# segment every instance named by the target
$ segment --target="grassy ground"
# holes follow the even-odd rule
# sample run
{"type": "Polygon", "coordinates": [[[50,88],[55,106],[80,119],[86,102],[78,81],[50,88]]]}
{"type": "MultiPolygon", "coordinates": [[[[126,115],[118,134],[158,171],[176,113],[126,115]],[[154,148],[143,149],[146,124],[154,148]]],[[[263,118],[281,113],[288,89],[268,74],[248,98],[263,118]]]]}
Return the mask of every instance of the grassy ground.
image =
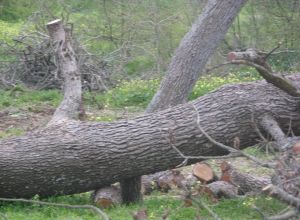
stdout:
{"type": "MultiPolygon", "coordinates": [[[[4,138],[21,135],[25,132],[43,125],[47,123],[56,107],[62,99],[60,92],[56,90],[42,91],[34,91],[23,88],[8,91],[0,90],[0,138],[4,138]]],[[[142,113],[145,107],[152,97],[159,84],[157,80],[143,81],[125,82],[104,94],[85,94],[85,102],[88,115],[87,120],[94,121],[111,121],[126,118],[130,118],[142,113]]],[[[195,219],[195,215],[200,215],[204,219],[212,219],[208,212],[194,203],[192,207],[185,207],[178,194],[174,192],[170,194],[155,193],[146,197],[144,203],[139,205],[119,206],[104,211],[114,220],[123,220],[132,219],[132,213],[142,209],[147,209],[149,219],[160,219],[166,210],[170,210],[169,219],[173,220],[178,219],[195,219]]],[[[235,220],[260,219],[260,215],[251,207],[254,205],[261,208],[266,214],[275,214],[285,207],[278,201],[267,197],[259,196],[261,197],[247,197],[236,199],[226,200],[222,200],[217,203],[207,202],[210,208],[219,215],[222,219],[235,220]]],[[[20,203],[1,203],[0,208],[0,213],[4,214],[10,219],[19,220],[62,219],[60,220],[99,219],[93,212],[86,210],[74,210],[45,206],[24,204],[20,203]]],[[[235,75],[231,75],[226,78],[212,77],[205,78],[197,83],[190,97],[190,100],[202,95],[226,83],[232,83],[243,81],[255,80],[257,78],[250,75],[243,78],[240,78],[235,75]]],[[[49,198],[45,201],[72,204],[91,204],[89,192],[75,195],[49,198]]],[[[242,171],[265,175],[267,171],[260,169],[242,159],[232,160],[242,171]]],[[[248,153],[264,158],[268,156],[258,150],[253,148],[248,148],[248,153]]],[[[209,161],[214,167],[218,167],[218,161],[209,161]]],[[[187,172],[191,172],[187,168],[187,172]]]]}
{"type": "MultiPolygon", "coordinates": [[[[119,206],[104,210],[112,220],[125,220],[132,219],[132,213],[146,208],[148,214],[149,220],[155,220],[162,219],[163,214],[167,211],[170,211],[169,219],[172,220],[195,219],[198,214],[205,220],[213,219],[206,210],[200,207],[196,204],[190,207],[185,207],[182,201],[169,195],[164,195],[160,193],[156,193],[154,195],[146,197],[144,203],[139,205],[119,206]]],[[[259,215],[252,207],[254,205],[261,208],[266,214],[274,214],[283,209],[285,206],[276,200],[269,197],[246,197],[240,199],[222,200],[217,203],[213,203],[206,201],[209,207],[224,220],[250,220],[261,219],[259,215]]],[[[9,219],[18,220],[50,220],[54,219],[61,220],[87,220],[100,219],[92,211],[86,210],[73,210],[61,208],[57,208],[48,206],[32,205],[17,203],[3,203],[0,207],[0,213],[5,214],[9,219]]],[[[89,196],[88,193],[87,193],[70,196],[55,197],[45,200],[51,202],[74,204],[90,204],[89,196]]]]}

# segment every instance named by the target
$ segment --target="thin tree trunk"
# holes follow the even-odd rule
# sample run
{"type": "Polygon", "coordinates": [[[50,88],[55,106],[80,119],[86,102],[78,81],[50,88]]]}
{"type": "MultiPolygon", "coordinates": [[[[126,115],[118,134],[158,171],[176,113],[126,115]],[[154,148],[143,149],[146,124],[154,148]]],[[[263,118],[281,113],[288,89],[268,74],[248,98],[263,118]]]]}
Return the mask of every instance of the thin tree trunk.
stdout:
{"type": "Polygon", "coordinates": [[[222,0],[209,0],[202,14],[197,18],[190,31],[185,36],[181,42],[174,55],[169,66],[165,77],[158,91],[148,107],[147,112],[152,112],[160,110],[186,102],[188,96],[202,72],[208,60],[215,51],[218,45],[224,37],[236,16],[247,0],[224,1],[222,0]]]}
{"type": "Polygon", "coordinates": [[[71,45],[71,41],[70,30],[64,27],[62,21],[58,19],[48,23],[47,28],[54,48],[56,53],[56,59],[59,71],[61,71],[64,81],[64,99],[56,110],[49,124],[49,125],[57,123],[63,123],[69,120],[78,119],[79,112],[80,106],[82,99],[82,95],[81,76],[79,72],[75,55],[71,45]]]}
{"type": "MultiPolygon", "coordinates": [[[[297,98],[292,97],[270,84],[263,81],[262,82],[227,85],[193,102],[171,108],[157,113],[147,114],[128,121],[122,121],[111,123],[98,123],[71,121],[65,124],[53,124],[42,130],[34,132],[22,137],[0,140],[0,197],[29,197],[39,194],[43,196],[80,193],[99,188],[115,182],[133,177],[173,168],[183,161],[174,147],[180,150],[186,156],[202,156],[225,155],[227,152],[212,144],[207,139],[200,131],[197,124],[197,114],[199,114],[201,127],[213,138],[218,141],[232,146],[234,140],[237,136],[240,141],[240,148],[251,146],[257,142],[258,135],[253,127],[252,117],[258,122],[266,115],[272,115],[284,131],[288,131],[290,124],[296,136],[300,134],[300,125],[299,102],[297,98]]],[[[293,81],[300,82],[300,75],[295,75],[293,81]]]]}

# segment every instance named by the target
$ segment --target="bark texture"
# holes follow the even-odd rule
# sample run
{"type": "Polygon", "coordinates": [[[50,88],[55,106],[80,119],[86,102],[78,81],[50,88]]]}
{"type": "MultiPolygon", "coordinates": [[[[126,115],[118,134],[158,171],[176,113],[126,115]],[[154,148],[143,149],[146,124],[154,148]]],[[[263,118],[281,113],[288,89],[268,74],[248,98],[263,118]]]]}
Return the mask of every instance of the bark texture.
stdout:
{"type": "Polygon", "coordinates": [[[149,112],[160,110],[186,102],[189,94],[203,70],[208,60],[215,50],[221,40],[223,39],[234,19],[247,0],[230,0],[226,1],[222,0],[209,0],[203,12],[194,23],[190,31],[185,36],[176,50],[174,55],[168,68],[168,70],[159,90],[154,97],[147,110],[149,112]]]}
{"type": "Polygon", "coordinates": [[[82,92],[81,77],[79,72],[75,55],[71,45],[71,41],[70,30],[64,27],[63,22],[59,19],[48,23],[47,28],[54,48],[56,53],[56,60],[58,64],[58,71],[61,71],[64,81],[64,99],[56,110],[49,124],[61,123],[68,120],[77,119],[78,117],[80,105],[81,104],[82,92]]]}
{"type": "Polygon", "coordinates": [[[223,162],[221,166],[222,170],[222,175],[220,179],[221,181],[225,181],[228,182],[237,187],[240,194],[255,193],[253,194],[261,193],[262,188],[271,183],[271,179],[267,177],[256,177],[252,175],[245,173],[241,172],[234,168],[228,163],[227,162],[223,162]]]}
{"type": "MultiPolygon", "coordinates": [[[[224,37],[229,27],[240,10],[247,0],[226,1],[218,0],[209,0],[204,10],[204,11],[194,23],[190,31],[184,37],[176,51],[168,68],[167,73],[158,91],[147,108],[147,113],[149,113],[165,109],[169,107],[184,103],[187,99],[190,92],[194,86],[208,60],[215,50],[218,44],[224,37]]],[[[137,191],[140,187],[141,178],[135,177],[134,178],[125,180],[121,183],[122,195],[126,195],[131,194],[135,200],[128,201],[126,197],[122,199],[126,202],[142,201],[142,194],[137,191]]]]}
{"type": "MultiPolygon", "coordinates": [[[[295,135],[299,134],[300,127],[299,100],[293,97],[264,81],[260,82],[228,85],[200,98],[193,102],[167,109],[158,113],[148,114],[141,116],[129,121],[122,121],[111,123],[97,123],[70,121],[65,124],[56,124],[22,137],[13,138],[0,141],[0,197],[29,197],[39,194],[43,196],[79,193],[106,186],[112,183],[129,178],[172,168],[181,163],[182,159],[170,144],[176,147],[186,155],[223,155],[227,152],[211,144],[199,130],[197,123],[197,114],[200,114],[200,123],[203,129],[216,140],[231,146],[234,138],[239,136],[240,142],[240,148],[248,147],[256,143],[258,136],[253,127],[252,117],[259,121],[265,115],[272,115],[284,131],[288,130],[291,120],[295,135]]],[[[293,80],[300,82],[300,76],[296,75],[293,80]]]]}

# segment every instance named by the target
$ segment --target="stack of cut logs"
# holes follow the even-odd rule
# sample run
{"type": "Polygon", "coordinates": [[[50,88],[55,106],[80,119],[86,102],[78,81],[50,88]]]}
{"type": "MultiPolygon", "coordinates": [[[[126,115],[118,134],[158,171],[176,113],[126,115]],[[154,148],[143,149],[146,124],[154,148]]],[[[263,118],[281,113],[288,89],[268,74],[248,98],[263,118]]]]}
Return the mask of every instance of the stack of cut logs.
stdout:
{"type": "MultiPolygon", "coordinates": [[[[260,178],[241,172],[234,168],[227,162],[222,162],[220,166],[221,172],[221,177],[217,176],[209,164],[203,162],[193,165],[192,174],[184,174],[179,170],[171,170],[150,175],[144,176],[142,178],[142,188],[144,195],[148,195],[155,190],[163,192],[168,192],[169,190],[177,188],[186,191],[192,190],[192,188],[197,189],[198,192],[205,193],[210,197],[216,199],[221,197],[232,198],[248,193],[256,193],[260,192],[262,188],[271,183],[270,178],[260,178]]],[[[121,203],[120,188],[118,185],[112,185],[95,191],[92,195],[93,201],[102,208],[107,208],[117,204],[121,203]]]]}

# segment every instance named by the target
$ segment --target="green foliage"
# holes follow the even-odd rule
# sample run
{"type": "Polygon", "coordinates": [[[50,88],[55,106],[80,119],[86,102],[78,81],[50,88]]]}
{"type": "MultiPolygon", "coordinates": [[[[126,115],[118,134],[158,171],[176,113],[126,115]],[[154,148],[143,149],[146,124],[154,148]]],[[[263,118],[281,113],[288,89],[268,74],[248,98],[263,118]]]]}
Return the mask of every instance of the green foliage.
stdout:
{"type": "MultiPolygon", "coordinates": [[[[157,90],[159,86],[160,81],[156,79],[154,80],[136,80],[128,81],[120,83],[117,87],[112,89],[105,93],[96,96],[96,100],[104,106],[106,107],[119,108],[129,106],[135,106],[146,107],[151,100],[157,90]]],[[[254,81],[260,78],[254,73],[247,71],[249,72],[230,74],[226,77],[222,77],[212,76],[202,77],[196,84],[189,98],[191,100],[195,99],[225,84],[231,83],[235,83],[249,81],[254,81]]]]}
{"type": "MultiPolygon", "coordinates": [[[[138,108],[145,108],[149,103],[156,92],[160,84],[160,80],[156,79],[150,80],[140,80],[124,81],[114,88],[104,93],[84,93],[84,101],[87,106],[96,106],[96,103],[106,109],[111,108],[121,108],[128,107],[135,108],[131,111],[135,111],[138,108]]],[[[44,106],[46,105],[54,107],[58,106],[58,105],[62,99],[62,92],[58,90],[44,90],[40,91],[30,90],[21,87],[17,87],[11,90],[0,90],[0,109],[9,107],[12,108],[25,108],[33,112],[39,112],[39,106],[44,106]]],[[[257,75],[250,72],[239,73],[231,74],[226,77],[209,76],[203,77],[197,82],[189,98],[191,100],[203,95],[225,84],[232,83],[236,83],[246,81],[252,81],[258,79],[257,75]]],[[[98,121],[113,121],[117,119],[117,115],[111,112],[105,115],[90,116],[89,120],[98,121]]]]}
{"type": "Polygon", "coordinates": [[[19,30],[21,25],[21,23],[13,23],[0,20],[0,40],[7,41],[5,42],[10,42],[12,41],[11,38],[17,36],[19,34],[19,30]]]}
{"type": "Polygon", "coordinates": [[[126,64],[125,67],[126,71],[128,75],[133,75],[138,74],[142,72],[144,72],[152,68],[152,67],[154,63],[149,57],[141,56],[139,56],[134,59],[126,64]]]}
{"type": "Polygon", "coordinates": [[[16,21],[20,19],[23,19],[30,15],[35,9],[36,11],[36,4],[32,4],[34,3],[34,0],[0,0],[0,20],[12,21],[16,21]]]}

